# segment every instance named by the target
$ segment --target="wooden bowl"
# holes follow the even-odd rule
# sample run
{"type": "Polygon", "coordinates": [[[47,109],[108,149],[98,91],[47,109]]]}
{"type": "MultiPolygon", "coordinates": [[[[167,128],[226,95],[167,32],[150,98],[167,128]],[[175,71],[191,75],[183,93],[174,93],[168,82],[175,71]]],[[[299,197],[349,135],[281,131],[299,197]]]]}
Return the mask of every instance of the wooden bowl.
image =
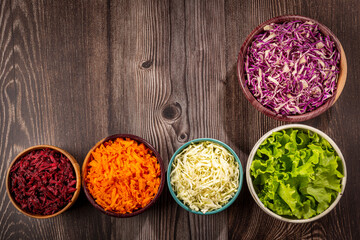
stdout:
{"type": "Polygon", "coordinates": [[[54,217],[64,212],[68,209],[74,204],[78,197],[80,193],[81,189],[81,178],[80,169],[79,165],[73,156],[66,151],[60,148],[54,146],[48,145],[38,145],[26,149],[17,155],[9,166],[6,177],[6,187],[7,193],[10,199],[10,200],[17,210],[18,210],[25,215],[35,218],[40,219],[44,219],[54,217]],[[9,176],[10,178],[10,171],[14,163],[19,159],[28,153],[39,149],[44,149],[47,148],[55,150],[61,153],[67,157],[70,161],[74,169],[76,177],[76,190],[73,195],[72,199],[70,201],[64,208],[57,212],[51,215],[42,215],[29,213],[20,208],[20,207],[17,202],[13,199],[13,197],[10,192],[10,181],[9,176]]]}
{"type": "Polygon", "coordinates": [[[103,139],[98,142],[88,153],[83,163],[82,168],[82,179],[83,187],[85,194],[87,198],[94,207],[103,213],[114,217],[123,218],[132,217],[142,213],[148,209],[157,201],[161,194],[165,183],[165,175],[164,164],[159,153],[155,149],[152,145],[145,140],[137,136],[129,134],[116,134],[103,139]],[[144,207],[133,212],[129,213],[122,214],[110,211],[105,210],[103,207],[98,204],[90,193],[87,188],[86,182],[85,180],[89,163],[92,159],[92,152],[98,147],[102,144],[110,140],[114,140],[118,138],[129,138],[139,143],[142,143],[153,152],[154,155],[157,159],[160,166],[161,176],[161,180],[159,188],[157,193],[153,199],[144,207]]]}
{"type": "Polygon", "coordinates": [[[240,84],[242,90],[245,96],[256,109],[261,112],[268,116],[277,120],[289,122],[299,122],[308,120],[313,118],[323,113],[334,104],[339,97],[344,87],[346,79],[347,73],[347,63],[345,53],[341,44],[337,37],[324,25],[315,20],[307,17],[295,15],[285,15],[283,16],[279,16],[268,20],[262,23],[254,29],[246,39],[241,48],[238,56],[237,69],[238,77],[240,84]],[[337,48],[340,53],[340,66],[339,68],[340,72],[338,76],[337,84],[337,88],[333,96],[330,98],[322,105],[313,111],[298,115],[289,115],[287,116],[279,114],[268,108],[264,106],[259,102],[255,98],[248,88],[245,77],[246,74],[245,69],[245,63],[246,51],[253,41],[254,37],[263,32],[264,27],[272,23],[280,23],[299,20],[304,22],[309,21],[313,22],[319,25],[319,29],[324,35],[329,36],[334,42],[337,48]]]}

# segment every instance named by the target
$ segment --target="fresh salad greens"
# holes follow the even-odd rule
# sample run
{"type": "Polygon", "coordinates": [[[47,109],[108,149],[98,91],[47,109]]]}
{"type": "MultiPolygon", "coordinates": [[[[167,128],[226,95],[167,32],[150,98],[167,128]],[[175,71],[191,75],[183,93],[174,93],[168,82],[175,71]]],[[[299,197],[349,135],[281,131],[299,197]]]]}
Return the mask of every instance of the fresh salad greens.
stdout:
{"type": "Polygon", "coordinates": [[[178,199],[180,200],[191,209],[195,211],[200,211],[204,213],[216,210],[225,205],[234,196],[238,189],[239,185],[239,165],[232,154],[222,146],[216,143],[209,141],[202,141],[204,142],[193,143],[181,151],[175,158],[172,164],[172,170],[170,174],[170,183],[178,199]]]}
{"type": "Polygon", "coordinates": [[[264,205],[275,213],[279,215],[300,219],[308,219],[321,213],[328,208],[335,199],[342,188],[341,180],[343,177],[343,168],[342,161],[328,141],[317,134],[308,130],[300,129],[287,129],[272,133],[259,147],[252,162],[250,172],[255,190],[259,198],[264,205]]]}

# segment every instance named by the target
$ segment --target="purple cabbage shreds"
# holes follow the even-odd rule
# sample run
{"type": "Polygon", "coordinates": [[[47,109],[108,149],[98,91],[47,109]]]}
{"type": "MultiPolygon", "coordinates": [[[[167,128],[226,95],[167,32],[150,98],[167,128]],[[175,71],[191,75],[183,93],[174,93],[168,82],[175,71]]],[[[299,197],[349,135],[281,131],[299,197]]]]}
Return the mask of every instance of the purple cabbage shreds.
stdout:
{"type": "Polygon", "coordinates": [[[24,211],[35,214],[44,215],[51,215],[63,209],[71,200],[76,190],[76,175],[73,167],[70,161],[66,156],[59,152],[51,149],[40,149],[29,152],[14,163],[10,170],[10,192],[14,199],[24,211]]]}
{"type": "Polygon", "coordinates": [[[310,22],[293,21],[280,24],[271,24],[264,27],[264,32],[256,36],[247,50],[245,62],[246,83],[250,91],[257,100],[263,105],[281,115],[292,115],[301,114],[312,111],[323,104],[334,95],[337,85],[337,80],[339,72],[340,54],[335,44],[331,39],[320,32],[317,24],[310,22]]]}

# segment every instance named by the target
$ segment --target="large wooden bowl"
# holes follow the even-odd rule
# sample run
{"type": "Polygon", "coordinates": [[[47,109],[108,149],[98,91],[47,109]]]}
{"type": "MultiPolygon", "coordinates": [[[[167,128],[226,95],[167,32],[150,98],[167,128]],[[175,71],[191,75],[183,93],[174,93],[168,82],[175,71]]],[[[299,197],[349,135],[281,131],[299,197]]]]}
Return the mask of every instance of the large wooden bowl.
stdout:
{"type": "Polygon", "coordinates": [[[277,120],[289,122],[299,122],[308,120],[313,118],[323,113],[334,104],[339,97],[344,87],[346,79],[347,73],[347,63],[345,53],[341,44],[337,37],[324,25],[315,20],[307,17],[295,15],[286,15],[284,16],[279,16],[268,20],[262,23],[254,29],[246,39],[241,48],[238,56],[237,69],[238,77],[240,84],[242,90],[245,96],[249,101],[256,109],[264,114],[277,120]],[[259,102],[255,98],[248,88],[246,83],[245,60],[247,50],[253,41],[254,37],[263,32],[264,27],[272,23],[280,23],[299,20],[304,22],[309,21],[313,22],[319,25],[319,29],[324,35],[329,36],[334,42],[337,48],[340,53],[340,72],[338,76],[337,84],[337,88],[334,95],[330,98],[322,105],[313,111],[298,115],[289,115],[287,116],[279,114],[268,108],[264,106],[259,102]]]}
{"type": "Polygon", "coordinates": [[[128,134],[116,134],[103,139],[98,142],[88,153],[83,163],[82,168],[82,175],[83,187],[85,194],[87,198],[94,207],[103,213],[113,217],[124,218],[135,216],[142,213],[148,209],[157,201],[161,194],[165,183],[165,173],[164,164],[160,155],[155,149],[152,145],[145,140],[137,136],[128,134]],[[128,138],[134,140],[139,143],[142,143],[153,152],[154,155],[157,159],[160,166],[161,176],[161,180],[159,188],[157,193],[153,199],[146,206],[135,211],[130,213],[122,214],[110,211],[105,210],[103,207],[98,204],[90,193],[87,188],[86,181],[85,181],[88,170],[88,166],[89,162],[93,159],[92,154],[93,151],[102,144],[110,140],[114,140],[118,138],[128,138]]]}
{"type": "Polygon", "coordinates": [[[64,212],[68,209],[74,204],[78,197],[80,193],[81,189],[81,178],[80,169],[79,165],[73,156],[66,151],[60,148],[54,146],[48,145],[37,145],[26,149],[17,155],[9,166],[6,177],[6,188],[8,196],[9,196],[10,200],[17,210],[18,210],[25,215],[29,216],[30,217],[40,219],[44,219],[54,217],[64,212]],[[70,161],[73,167],[76,177],[76,190],[73,195],[72,199],[70,201],[64,208],[57,212],[51,215],[42,215],[29,213],[23,210],[19,205],[13,198],[10,191],[10,171],[14,163],[19,159],[30,152],[40,149],[44,149],[47,148],[55,150],[61,153],[67,157],[70,161]]]}

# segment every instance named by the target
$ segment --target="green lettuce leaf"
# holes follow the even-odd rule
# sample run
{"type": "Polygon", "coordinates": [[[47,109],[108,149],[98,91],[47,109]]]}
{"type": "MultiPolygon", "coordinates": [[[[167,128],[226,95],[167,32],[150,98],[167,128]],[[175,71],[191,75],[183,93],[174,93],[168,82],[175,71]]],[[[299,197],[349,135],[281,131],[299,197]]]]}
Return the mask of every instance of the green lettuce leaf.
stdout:
{"type": "Polygon", "coordinates": [[[335,199],[342,187],[341,180],[343,177],[343,168],[341,159],[329,142],[315,133],[301,129],[286,129],[272,134],[261,144],[256,153],[250,168],[250,172],[255,190],[259,198],[267,208],[280,215],[300,219],[307,219],[319,214],[328,208],[335,199]]]}

